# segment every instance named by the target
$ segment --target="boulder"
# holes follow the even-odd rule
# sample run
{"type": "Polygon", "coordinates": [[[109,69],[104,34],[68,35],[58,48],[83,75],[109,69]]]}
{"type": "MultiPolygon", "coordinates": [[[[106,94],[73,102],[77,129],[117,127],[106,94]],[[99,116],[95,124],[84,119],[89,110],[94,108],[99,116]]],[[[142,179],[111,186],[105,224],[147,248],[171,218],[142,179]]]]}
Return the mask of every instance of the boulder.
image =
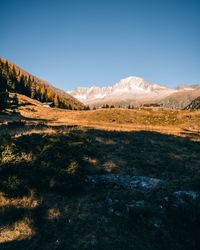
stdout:
{"type": "Polygon", "coordinates": [[[169,201],[173,207],[184,207],[189,206],[194,204],[198,201],[200,197],[199,198],[199,193],[195,191],[177,191],[173,193],[169,201]]]}
{"type": "Polygon", "coordinates": [[[144,207],[145,203],[144,200],[140,200],[138,201],[132,200],[134,201],[130,201],[126,206],[128,212],[132,209],[138,207],[144,207]]]}

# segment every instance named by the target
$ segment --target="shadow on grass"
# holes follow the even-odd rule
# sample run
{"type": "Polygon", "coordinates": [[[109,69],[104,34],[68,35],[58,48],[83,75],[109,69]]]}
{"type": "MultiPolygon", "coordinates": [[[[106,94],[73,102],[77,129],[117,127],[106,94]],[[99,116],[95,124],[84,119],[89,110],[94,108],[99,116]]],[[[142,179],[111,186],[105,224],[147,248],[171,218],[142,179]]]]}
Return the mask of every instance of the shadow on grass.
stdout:
{"type": "MultiPolygon", "coordinates": [[[[57,133],[52,135],[40,134],[23,135],[9,141],[2,138],[1,153],[3,159],[0,166],[0,189],[8,199],[22,199],[33,191],[39,205],[34,208],[19,208],[11,206],[3,206],[0,223],[5,226],[10,225],[28,215],[32,220],[32,227],[35,232],[34,236],[25,240],[16,240],[1,244],[1,249],[94,249],[128,249],[143,249],[196,249],[199,244],[197,233],[199,229],[195,223],[190,222],[183,226],[181,221],[175,224],[173,218],[178,217],[177,213],[170,217],[170,225],[157,231],[151,229],[143,219],[140,223],[130,223],[130,219],[118,217],[116,218],[106,214],[103,206],[99,205],[106,195],[114,193],[120,197],[124,195],[122,190],[109,190],[105,187],[92,188],[84,183],[85,175],[91,174],[110,173],[151,176],[160,178],[168,182],[177,183],[171,190],[178,188],[187,188],[200,189],[199,181],[200,177],[200,143],[174,136],[165,135],[154,132],[115,132],[99,130],[79,130],[74,127],[69,128],[63,127],[57,127],[57,133]],[[187,231],[187,239],[184,231],[187,231]],[[175,236],[173,230],[177,231],[175,236]]],[[[133,198],[133,194],[128,195],[133,198]]]]}
{"type": "Polygon", "coordinates": [[[183,134],[186,138],[191,139],[195,139],[199,140],[200,138],[200,131],[185,129],[183,129],[182,136],[183,134]]]}
{"type": "MultiPolygon", "coordinates": [[[[21,115],[20,113],[16,112],[3,112],[5,113],[0,113],[0,122],[1,120],[0,127],[0,134],[2,134],[2,132],[8,132],[6,131],[17,129],[24,126],[27,122],[32,123],[30,122],[37,124],[41,124],[45,125],[47,121],[48,120],[37,118],[28,118],[21,115]]],[[[49,121],[51,121],[50,119],[49,121]]]]}

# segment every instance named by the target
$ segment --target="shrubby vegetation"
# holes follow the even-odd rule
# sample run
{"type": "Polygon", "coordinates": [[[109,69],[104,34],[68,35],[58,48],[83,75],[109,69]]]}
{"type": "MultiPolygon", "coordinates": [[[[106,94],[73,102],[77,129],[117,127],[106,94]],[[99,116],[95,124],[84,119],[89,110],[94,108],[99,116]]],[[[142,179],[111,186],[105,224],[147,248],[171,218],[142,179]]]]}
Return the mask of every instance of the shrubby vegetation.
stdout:
{"type": "MultiPolygon", "coordinates": [[[[79,130],[74,128],[56,127],[55,133],[47,134],[43,132],[37,133],[25,133],[20,136],[0,135],[0,198],[2,206],[0,224],[5,227],[16,224],[22,238],[17,238],[9,242],[8,240],[2,245],[3,249],[39,249],[43,250],[52,249],[68,249],[73,250],[77,249],[138,250],[160,249],[181,250],[198,250],[199,242],[198,238],[200,218],[199,205],[181,209],[177,208],[161,209],[159,205],[174,191],[181,189],[199,190],[199,144],[182,138],[150,132],[116,132],[96,130],[79,130]],[[90,185],[85,182],[86,175],[98,174],[113,173],[124,175],[142,175],[158,177],[165,181],[165,186],[149,193],[133,192],[111,186],[101,185],[90,185]],[[136,208],[127,213],[126,205],[136,200],[144,200],[144,205],[136,208]],[[29,236],[27,231],[30,226],[34,234],[29,236]],[[23,235],[22,222],[27,223],[23,235]],[[158,227],[153,225],[158,222],[158,227]]],[[[16,127],[15,132],[20,131],[20,127],[16,127]]],[[[9,234],[13,234],[11,228],[9,234]]]]}

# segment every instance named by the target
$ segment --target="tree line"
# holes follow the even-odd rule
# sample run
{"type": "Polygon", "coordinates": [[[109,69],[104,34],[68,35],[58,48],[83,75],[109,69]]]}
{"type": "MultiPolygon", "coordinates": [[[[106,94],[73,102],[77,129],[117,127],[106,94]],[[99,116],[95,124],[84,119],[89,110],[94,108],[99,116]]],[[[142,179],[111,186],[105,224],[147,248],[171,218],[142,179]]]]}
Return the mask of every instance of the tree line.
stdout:
{"type": "Polygon", "coordinates": [[[69,104],[69,102],[66,98],[59,95],[55,93],[55,91],[49,86],[45,84],[39,83],[38,82],[33,76],[26,74],[25,74],[15,67],[15,65],[10,64],[6,61],[2,59],[0,59],[0,108],[1,110],[5,109],[6,106],[9,98],[9,92],[17,93],[25,95],[33,99],[40,100],[38,101],[45,102],[52,102],[55,107],[67,109],[75,109],[74,105],[69,104]]]}

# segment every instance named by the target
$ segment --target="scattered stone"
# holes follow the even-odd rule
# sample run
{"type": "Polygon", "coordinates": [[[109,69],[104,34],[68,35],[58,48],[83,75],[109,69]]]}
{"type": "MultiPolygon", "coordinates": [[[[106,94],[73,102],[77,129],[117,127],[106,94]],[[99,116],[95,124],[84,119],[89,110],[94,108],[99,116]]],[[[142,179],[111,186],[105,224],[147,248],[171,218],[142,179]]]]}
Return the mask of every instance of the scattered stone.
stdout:
{"type": "Polygon", "coordinates": [[[165,196],[167,197],[164,197],[164,199],[167,203],[169,201],[169,197],[165,196]]]}
{"type": "Polygon", "coordinates": [[[115,215],[120,217],[123,216],[121,212],[119,211],[115,211],[114,213],[115,215]]]}
{"type": "Polygon", "coordinates": [[[92,246],[96,246],[97,242],[96,238],[95,237],[94,235],[93,238],[91,240],[91,244],[92,246]]]}
{"type": "Polygon", "coordinates": [[[111,215],[114,211],[115,210],[111,207],[109,207],[108,211],[111,215]]]}
{"type": "Polygon", "coordinates": [[[96,204],[98,208],[99,208],[103,207],[103,203],[101,202],[97,202],[97,204],[96,204]]]}
{"type": "Polygon", "coordinates": [[[108,219],[104,216],[102,216],[97,219],[97,224],[101,224],[108,223],[108,219]]]}
{"type": "Polygon", "coordinates": [[[58,239],[54,242],[55,246],[55,249],[59,249],[63,248],[63,240],[62,239],[58,239]]]}
{"type": "Polygon", "coordinates": [[[74,222],[70,219],[68,219],[68,223],[71,224],[74,222]]]}
{"type": "Polygon", "coordinates": [[[110,206],[112,205],[112,199],[111,198],[107,198],[106,201],[107,205],[110,206]]]}
{"type": "Polygon", "coordinates": [[[150,218],[149,223],[150,225],[157,229],[158,229],[162,226],[162,222],[161,218],[153,217],[154,218],[150,218]]]}
{"type": "Polygon", "coordinates": [[[161,184],[162,181],[160,179],[143,176],[136,176],[124,175],[122,176],[114,174],[106,174],[102,175],[98,175],[88,176],[87,177],[86,181],[92,183],[99,184],[103,183],[104,184],[110,184],[116,186],[116,185],[120,187],[133,190],[148,191],[157,187],[161,184]]]}
{"type": "Polygon", "coordinates": [[[56,245],[59,245],[60,244],[60,240],[57,239],[55,242],[56,245]]]}
{"type": "Polygon", "coordinates": [[[170,202],[172,206],[177,207],[183,207],[188,206],[193,204],[198,200],[199,200],[200,196],[199,198],[199,193],[194,191],[177,191],[172,194],[170,202]]]}
{"type": "Polygon", "coordinates": [[[128,212],[132,209],[136,207],[143,207],[145,204],[144,200],[134,201],[136,200],[129,202],[126,206],[128,212]]]}

